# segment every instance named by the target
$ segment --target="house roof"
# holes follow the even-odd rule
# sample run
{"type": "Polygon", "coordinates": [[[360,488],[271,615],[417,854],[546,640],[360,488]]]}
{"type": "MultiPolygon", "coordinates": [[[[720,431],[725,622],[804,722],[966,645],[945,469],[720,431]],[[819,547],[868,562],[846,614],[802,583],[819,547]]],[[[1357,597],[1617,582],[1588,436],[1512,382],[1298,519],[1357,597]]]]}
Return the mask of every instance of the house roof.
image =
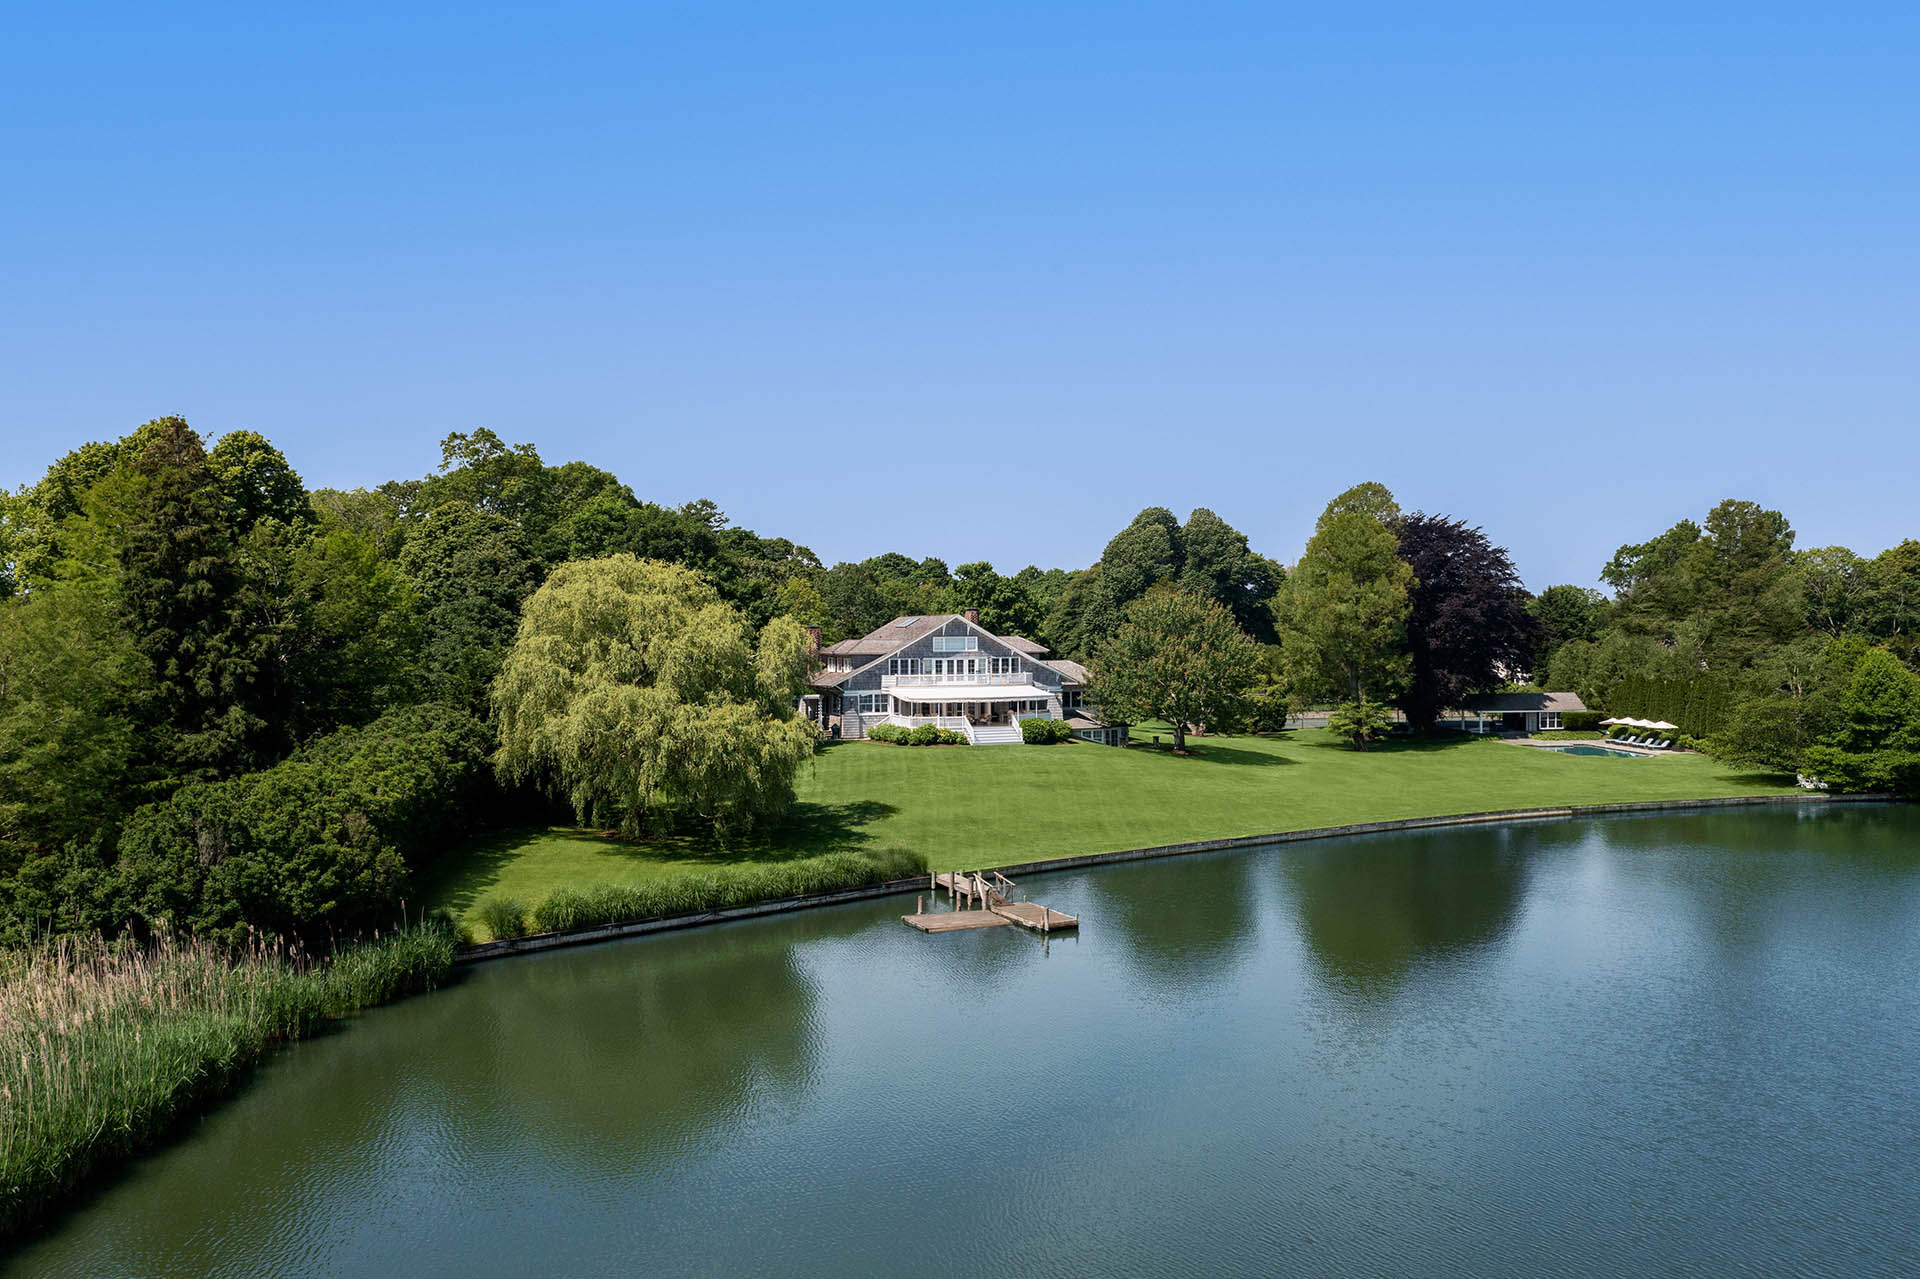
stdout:
{"type": "Polygon", "coordinates": [[[1045,654],[1048,650],[1044,645],[1025,637],[1013,635],[1004,635],[997,637],[1006,645],[1021,652],[1036,656],[1045,654]]]}
{"type": "Polygon", "coordinates": [[[1069,683],[1086,684],[1090,678],[1090,674],[1085,666],[1069,659],[1049,659],[1044,663],[1061,674],[1064,680],[1069,683]]]}
{"type": "Polygon", "coordinates": [[[1481,695],[1464,699],[1458,709],[1488,713],[1513,713],[1533,711],[1545,711],[1580,712],[1588,709],[1578,695],[1572,692],[1528,692],[1481,695]]]}
{"type": "Polygon", "coordinates": [[[844,640],[822,647],[820,652],[825,655],[845,656],[860,655],[885,655],[952,622],[965,620],[960,614],[948,614],[898,617],[861,638],[844,640]]]}

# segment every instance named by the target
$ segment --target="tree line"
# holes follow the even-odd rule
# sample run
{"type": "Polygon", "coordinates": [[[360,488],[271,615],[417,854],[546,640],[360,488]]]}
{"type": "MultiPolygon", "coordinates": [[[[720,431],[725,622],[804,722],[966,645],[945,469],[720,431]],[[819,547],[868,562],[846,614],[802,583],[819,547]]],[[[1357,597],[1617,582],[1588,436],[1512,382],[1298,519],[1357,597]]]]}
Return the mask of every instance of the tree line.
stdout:
{"type": "Polygon", "coordinates": [[[1567,584],[1529,595],[1505,550],[1463,518],[1403,512],[1384,486],[1361,483],[1329,502],[1301,554],[1285,567],[1211,510],[1144,509],[1083,569],[995,567],[892,552],[827,566],[807,547],[735,526],[709,501],[659,505],[587,462],[555,464],[484,429],[447,436],[434,473],[353,490],[310,489],[270,440],[246,430],[208,440],[175,416],[57,458],[40,481],[0,497],[0,937],[176,924],[206,933],[348,931],[381,923],[461,831],[549,802],[584,822],[630,832],[697,825],[730,834],[779,822],[812,742],[791,708],[809,669],[802,624],[835,639],[866,634],[896,616],[978,609],[988,630],[1028,636],[1092,667],[1099,704],[1121,718],[1166,718],[1184,750],[1186,729],[1276,729],[1301,704],[1337,707],[1334,726],[1361,747],[1387,730],[1390,706],[1421,730],[1467,695],[1538,681],[1578,691],[1593,707],[1671,718],[1712,749],[1771,769],[1814,771],[1843,785],[1910,785],[1920,702],[1920,542],[1867,559],[1835,547],[1799,553],[1783,516],[1739,501],[1616,554],[1601,573],[1613,595],[1567,584]]]}

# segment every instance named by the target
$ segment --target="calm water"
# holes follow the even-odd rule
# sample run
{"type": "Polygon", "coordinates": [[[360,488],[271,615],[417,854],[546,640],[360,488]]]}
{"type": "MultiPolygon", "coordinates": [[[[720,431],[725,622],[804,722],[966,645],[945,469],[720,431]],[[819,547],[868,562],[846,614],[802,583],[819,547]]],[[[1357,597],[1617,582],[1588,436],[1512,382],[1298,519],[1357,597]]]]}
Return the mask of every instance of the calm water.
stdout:
{"type": "Polygon", "coordinates": [[[1048,944],[1014,929],[925,937],[900,925],[898,900],[482,966],[452,990],[381,1010],[275,1058],[244,1095],[93,1199],[12,1266],[19,1275],[897,1274],[1063,1275],[1342,1274],[1915,1274],[1920,1256],[1920,810],[1876,808],[1820,814],[1762,813],[1555,823],[1357,839],[1034,878],[1035,895],[1085,919],[1081,936],[1048,944]]]}

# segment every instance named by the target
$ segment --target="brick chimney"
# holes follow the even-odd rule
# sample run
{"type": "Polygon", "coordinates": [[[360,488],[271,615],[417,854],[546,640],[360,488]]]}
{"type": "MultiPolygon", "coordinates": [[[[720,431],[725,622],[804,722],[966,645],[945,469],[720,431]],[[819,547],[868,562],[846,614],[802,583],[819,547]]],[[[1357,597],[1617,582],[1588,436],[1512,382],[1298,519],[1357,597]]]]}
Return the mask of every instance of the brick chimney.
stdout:
{"type": "Polygon", "coordinates": [[[807,637],[808,651],[810,655],[818,656],[821,648],[822,632],[821,627],[812,625],[804,627],[807,637]]]}
{"type": "Polygon", "coordinates": [[[964,610],[964,616],[966,621],[971,624],[977,626],[979,625],[979,609],[970,607],[964,610]]]}

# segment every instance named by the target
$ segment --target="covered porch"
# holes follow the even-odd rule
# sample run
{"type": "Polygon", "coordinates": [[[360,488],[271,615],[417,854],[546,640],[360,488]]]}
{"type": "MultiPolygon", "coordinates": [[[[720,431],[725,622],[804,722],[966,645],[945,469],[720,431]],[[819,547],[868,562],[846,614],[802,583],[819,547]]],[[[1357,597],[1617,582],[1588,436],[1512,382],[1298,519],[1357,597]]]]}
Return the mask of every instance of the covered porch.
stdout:
{"type": "Polygon", "coordinates": [[[920,689],[893,688],[893,717],[896,721],[913,725],[959,719],[976,726],[1014,725],[1026,718],[1058,718],[1044,688],[1032,685],[978,685],[945,685],[920,689]]]}

